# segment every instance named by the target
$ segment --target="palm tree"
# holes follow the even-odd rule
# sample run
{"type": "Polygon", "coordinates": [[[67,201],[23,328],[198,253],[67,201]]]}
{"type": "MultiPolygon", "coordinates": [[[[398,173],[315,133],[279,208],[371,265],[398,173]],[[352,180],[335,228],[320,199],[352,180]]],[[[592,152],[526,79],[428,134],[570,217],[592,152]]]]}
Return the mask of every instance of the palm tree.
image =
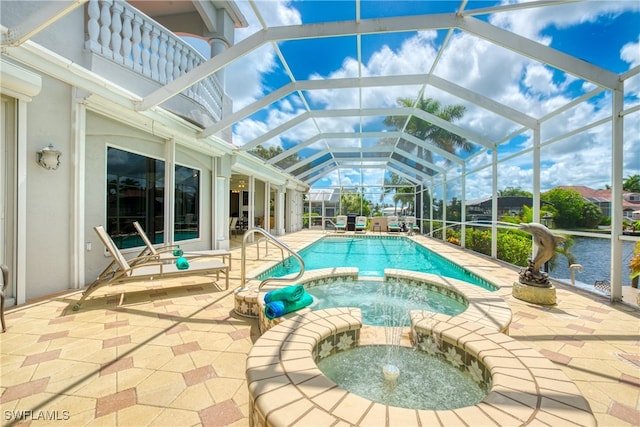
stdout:
{"type": "Polygon", "coordinates": [[[406,180],[399,175],[389,171],[389,177],[385,176],[384,181],[384,186],[382,190],[382,193],[380,197],[380,201],[382,202],[386,196],[397,191],[397,187],[403,185],[407,184],[406,180]]]}
{"type": "Polygon", "coordinates": [[[623,190],[631,192],[640,192],[640,174],[635,174],[637,175],[631,175],[625,179],[624,178],[623,186],[623,190]]]}
{"type": "MultiPolygon", "coordinates": [[[[404,131],[424,141],[431,142],[436,146],[452,154],[460,150],[468,152],[472,150],[472,144],[464,138],[456,134],[450,132],[436,125],[423,120],[412,115],[404,131]]],[[[398,98],[399,105],[403,107],[415,107],[449,122],[462,118],[466,108],[462,105],[442,106],[439,101],[421,96],[417,101],[409,98],[398,98]]],[[[404,128],[406,121],[406,117],[400,116],[387,116],[384,120],[384,124],[399,130],[404,128]]],[[[429,162],[433,162],[432,152],[422,147],[417,147],[416,151],[416,155],[429,162]]],[[[404,149],[411,152],[415,145],[406,141],[402,141],[398,144],[404,149]]],[[[422,170],[421,165],[416,165],[418,169],[422,170]]]]}
{"type": "Polygon", "coordinates": [[[396,208],[399,201],[401,203],[401,207],[400,211],[403,212],[405,205],[409,208],[409,210],[413,212],[415,195],[414,194],[414,187],[401,187],[396,189],[396,192],[393,198],[396,208]]]}

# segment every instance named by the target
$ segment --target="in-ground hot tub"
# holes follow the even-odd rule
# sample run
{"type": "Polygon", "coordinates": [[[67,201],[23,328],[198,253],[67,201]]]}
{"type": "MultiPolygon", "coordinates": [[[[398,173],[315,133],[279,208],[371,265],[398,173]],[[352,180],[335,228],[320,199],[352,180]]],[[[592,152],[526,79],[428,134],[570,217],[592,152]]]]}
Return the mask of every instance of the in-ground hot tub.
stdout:
{"type": "MultiPolygon", "coordinates": [[[[502,332],[507,332],[512,318],[511,310],[505,302],[494,293],[480,287],[458,280],[432,274],[396,269],[384,269],[384,280],[388,282],[398,282],[415,287],[423,287],[430,292],[436,292],[464,307],[463,311],[455,316],[461,319],[497,329],[502,332]]],[[[270,283],[261,290],[257,290],[257,286],[237,289],[235,295],[235,312],[240,315],[259,318],[260,330],[264,332],[284,320],[312,310],[313,306],[275,319],[268,319],[264,314],[264,294],[274,288],[288,285],[291,283],[275,281],[270,283]]],[[[305,273],[298,283],[302,284],[309,290],[323,286],[337,283],[344,284],[345,289],[359,280],[358,268],[341,267],[337,268],[312,270],[305,273]]],[[[426,315],[430,313],[425,311],[426,315]]]]}
{"type": "Polygon", "coordinates": [[[437,425],[444,426],[471,422],[477,425],[521,425],[534,424],[595,426],[596,422],[587,402],[567,376],[537,351],[491,328],[440,314],[425,316],[423,312],[411,313],[413,343],[421,351],[440,355],[457,368],[484,383],[488,391],[486,397],[476,404],[453,409],[410,409],[378,403],[341,388],[318,368],[317,360],[367,344],[360,339],[364,336],[380,336],[380,334],[362,334],[360,310],[348,307],[307,312],[274,326],[259,338],[248,355],[246,374],[249,391],[250,422],[252,426],[319,425],[337,424],[402,426],[437,425]]]}

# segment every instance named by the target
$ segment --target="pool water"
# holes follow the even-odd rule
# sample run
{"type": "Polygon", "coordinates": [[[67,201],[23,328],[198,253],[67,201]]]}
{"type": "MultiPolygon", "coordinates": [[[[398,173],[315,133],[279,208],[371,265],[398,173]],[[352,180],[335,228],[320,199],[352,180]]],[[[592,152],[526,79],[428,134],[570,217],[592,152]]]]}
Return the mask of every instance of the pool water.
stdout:
{"type": "Polygon", "coordinates": [[[409,310],[425,310],[455,316],[466,310],[465,305],[436,291],[428,290],[426,286],[416,285],[396,281],[387,282],[380,280],[359,280],[347,282],[339,281],[331,283],[308,287],[307,292],[315,298],[311,309],[316,310],[339,307],[356,307],[361,309],[363,324],[375,326],[410,326],[409,310]]]}
{"type": "MultiPolygon", "coordinates": [[[[364,238],[326,237],[299,252],[307,270],[324,268],[343,267],[358,267],[360,276],[383,277],[385,268],[395,268],[440,275],[457,279],[480,286],[493,292],[494,287],[432,251],[406,238],[390,237],[364,238]]],[[[275,268],[262,275],[260,279],[268,277],[279,277],[300,271],[300,266],[294,258],[290,257],[275,268]]]]}
{"type": "Polygon", "coordinates": [[[480,385],[474,382],[469,375],[456,368],[442,357],[433,355],[407,347],[398,347],[393,349],[393,359],[389,360],[389,346],[376,345],[374,346],[362,346],[340,352],[320,360],[317,364],[320,370],[343,389],[370,400],[387,405],[412,409],[431,410],[448,410],[475,405],[487,396],[487,391],[480,385]],[[399,368],[400,374],[395,383],[385,380],[381,367],[389,361],[399,368]]]}

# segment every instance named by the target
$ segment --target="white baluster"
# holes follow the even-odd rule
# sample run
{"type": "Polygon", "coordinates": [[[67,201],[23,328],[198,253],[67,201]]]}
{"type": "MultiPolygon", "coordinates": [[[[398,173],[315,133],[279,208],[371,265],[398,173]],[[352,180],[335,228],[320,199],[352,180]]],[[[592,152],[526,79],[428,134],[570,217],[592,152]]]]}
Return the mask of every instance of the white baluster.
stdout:
{"type": "Polygon", "coordinates": [[[112,53],[109,46],[111,41],[111,32],[110,28],[111,22],[111,15],[110,11],[111,1],[109,0],[101,0],[100,29],[100,39],[101,51],[103,55],[109,58],[112,58],[112,53]]]}
{"type": "Polygon", "coordinates": [[[175,41],[173,38],[169,37],[167,45],[167,58],[166,73],[167,83],[175,79],[173,74],[174,72],[175,50],[175,41]]]}
{"type": "Polygon", "coordinates": [[[151,77],[153,80],[158,81],[159,79],[159,72],[158,67],[159,57],[158,53],[159,47],[159,30],[154,26],[151,30],[151,38],[150,43],[151,55],[150,59],[151,77]]]}
{"type": "Polygon", "coordinates": [[[133,33],[132,37],[133,43],[132,42],[133,65],[134,69],[138,72],[142,72],[141,59],[141,51],[142,47],[141,42],[141,31],[142,19],[137,13],[134,17],[133,26],[133,33]]]}
{"type": "Polygon", "coordinates": [[[123,63],[130,68],[133,68],[132,49],[132,36],[133,32],[132,23],[133,15],[132,11],[126,9],[123,14],[122,45],[123,63]]]}
{"type": "Polygon", "coordinates": [[[113,60],[119,63],[123,63],[123,58],[121,53],[122,41],[121,30],[122,32],[122,13],[124,8],[123,3],[115,2],[111,8],[112,17],[111,30],[111,48],[113,52],[113,60]]]}
{"type": "Polygon", "coordinates": [[[142,73],[146,76],[151,76],[150,63],[150,33],[151,27],[148,22],[143,22],[142,27],[142,73]]]}
{"type": "Polygon", "coordinates": [[[90,0],[87,5],[87,13],[89,18],[87,24],[87,28],[88,38],[85,44],[85,48],[95,52],[100,52],[100,46],[98,40],[100,32],[100,27],[99,23],[100,11],[98,0],[90,0]]]}
{"type": "MultiPolygon", "coordinates": [[[[189,50],[187,56],[186,61],[187,59],[186,70],[185,68],[186,73],[190,72],[195,66],[194,64],[196,60],[196,58],[195,53],[191,50],[189,50]]],[[[187,89],[187,93],[192,97],[195,97],[196,93],[196,91],[194,85],[192,85],[187,89]]]]}
{"type": "Polygon", "coordinates": [[[187,72],[188,56],[190,52],[185,46],[183,46],[183,50],[182,52],[180,69],[182,70],[181,75],[186,74],[187,72]]]}
{"type": "Polygon", "coordinates": [[[173,75],[174,79],[176,79],[180,77],[182,73],[181,72],[180,68],[182,57],[182,46],[180,43],[176,43],[175,46],[174,54],[173,67],[173,75]]]}
{"type": "Polygon", "coordinates": [[[167,73],[166,75],[167,67],[167,54],[168,48],[167,44],[168,40],[168,35],[163,32],[160,35],[158,52],[159,56],[158,69],[159,67],[159,81],[164,84],[167,82],[167,73]]]}

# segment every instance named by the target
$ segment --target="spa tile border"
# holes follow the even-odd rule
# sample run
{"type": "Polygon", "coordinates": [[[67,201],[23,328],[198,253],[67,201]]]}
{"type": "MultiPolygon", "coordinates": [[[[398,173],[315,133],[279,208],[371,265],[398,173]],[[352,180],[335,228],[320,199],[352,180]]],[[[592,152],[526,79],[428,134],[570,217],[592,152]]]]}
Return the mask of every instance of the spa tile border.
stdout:
{"type": "MultiPolygon", "coordinates": [[[[454,317],[481,325],[508,334],[510,324],[512,320],[512,312],[507,302],[499,295],[478,286],[469,284],[463,281],[437,275],[398,269],[385,269],[385,276],[387,280],[399,279],[411,284],[422,285],[455,299],[466,304],[468,309],[454,317]]],[[[426,311],[412,311],[411,316],[416,318],[423,317],[431,317],[434,313],[426,311]]]]}
{"type": "MultiPolygon", "coordinates": [[[[431,274],[398,269],[385,269],[385,281],[398,280],[412,284],[426,286],[431,290],[445,295],[465,305],[467,309],[456,317],[507,333],[512,319],[512,313],[507,303],[498,295],[478,286],[469,284],[463,281],[431,274]]],[[[289,282],[276,281],[268,283],[261,291],[257,290],[258,281],[246,290],[236,290],[234,311],[241,316],[258,317],[261,334],[288,318],[289,319],[312,310],[308,308],[274,319],[268,319],[264,314],[264,294],[270,290],[292,284],[289,282]]],[[[332,283],[338,280],[348,282],[358,280],[358,269],[348,267],[308,270],[298,282],[307,288],[332,283]]],[[[413,311],[410,316],[418,318],[431,316],[435,313],[425,311],[413,311]]]]}
{"type": "Polygon", "coordinates": [[[596,422],[588,404],[575,385],[560,369],[534,349],[492,329],[449,316],[439,315],[419,319],[413,325],[417,344],[424,351],[439,352],[454,361],[469,360],[466,368],[491,381],[491,389],[485,399],[473,406],[451,410],[426,411],[392,407],[373,402],[342,389],[322,374],[315,362],[321,343],[331,341],[335,351],[358,345],[362,325],[360,309],[338,308],[305,313],[274,326],[257,340],[247,358],[246,373],[249,394],[250,426],[309,425],[401,425],[405,426],[465,424],[463,420],[473,419],[475,425],[539,425],[595,426],[596,422]]]}

